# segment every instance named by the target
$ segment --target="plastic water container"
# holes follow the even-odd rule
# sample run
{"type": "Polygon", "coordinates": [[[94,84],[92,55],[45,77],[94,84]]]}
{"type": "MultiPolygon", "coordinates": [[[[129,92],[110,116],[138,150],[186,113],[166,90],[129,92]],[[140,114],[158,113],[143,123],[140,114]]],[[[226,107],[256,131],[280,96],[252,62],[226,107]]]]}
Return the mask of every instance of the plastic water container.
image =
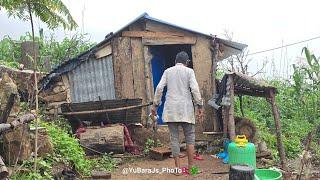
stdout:
{"type": "Polygon", "coordinates": [[[244,165],[248,165],[255,169],[256,169],[256,151],[255,146],[253,143],[249,143],[245,135],[237,135],[235,139],[235,142],[230,143],[228,147],[229,160],[229,164],[232,165],[239,164],[244,165]]]}

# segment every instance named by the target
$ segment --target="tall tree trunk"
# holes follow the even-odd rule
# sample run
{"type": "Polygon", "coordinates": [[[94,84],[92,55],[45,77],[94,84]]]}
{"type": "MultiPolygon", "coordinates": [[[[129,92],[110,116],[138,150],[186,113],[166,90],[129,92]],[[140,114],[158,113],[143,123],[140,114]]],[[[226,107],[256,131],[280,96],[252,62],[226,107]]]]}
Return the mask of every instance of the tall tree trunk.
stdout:
{"type": "MultiPolygon", "coordinates": [[[[33,50],[33,55],[34,73],[34,78],[35,96],[35,107],[36,115],[38,115],[38,109],[39,109],[38,100],[38,94],[37,77],[37,60],[35,48],[35,40],[34,25],[33,21],[31,5],[29,0],[27,1],[29,16],[30,16],[30,20],[32,31],[33,50]]],[[[36,172],[37,168],[37,160],[38,152],[37,154],[38,148],[38,116],[37,117],[35,120],[35,147],[34,152],[35,150],[35,156],[34,169],[36,172]]]]}

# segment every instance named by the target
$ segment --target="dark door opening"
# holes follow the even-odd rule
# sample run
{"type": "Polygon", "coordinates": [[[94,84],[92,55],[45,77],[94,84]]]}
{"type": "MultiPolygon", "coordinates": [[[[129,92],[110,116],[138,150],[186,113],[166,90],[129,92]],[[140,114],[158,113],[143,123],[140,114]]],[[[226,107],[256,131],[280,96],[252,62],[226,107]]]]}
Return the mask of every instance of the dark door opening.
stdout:
{"type": "MultiPolygon", "coordinates": [[[[154,57],[151,59],[152,71],[154,90],[154,92],[165,70],[175,65],[175,55],[181,51],[184,51],[188,53],[190,60],[191,60],[188,67],[193,68],[192,57],[191,49],[191,45],[163,45],[159,46],[150,46],[152,56],[154,57]]],[[[164,105],[166,92],[166,88],[165,87],[161,101],[162,102],[158,109],[158,116],[159,114],[158,124],[163,124],[162,116],[164,105]]]]}

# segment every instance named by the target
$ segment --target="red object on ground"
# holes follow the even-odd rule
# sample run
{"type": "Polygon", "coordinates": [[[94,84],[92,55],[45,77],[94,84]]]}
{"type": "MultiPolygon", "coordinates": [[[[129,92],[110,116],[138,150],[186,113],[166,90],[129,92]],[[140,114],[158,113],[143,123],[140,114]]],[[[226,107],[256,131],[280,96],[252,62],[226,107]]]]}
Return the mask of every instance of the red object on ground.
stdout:
{"type": "Polygon", "coordinates": [[[200,154],[196,154],[194,157],[195,160],[204,160],[202,156],[200,154]]]}
{"type": "Polygon", "coordinates": [[[76,137],[79,138],[80,138],[80,134],[86,132],[86,130],[84,126],[83,125],[79,125],[81,126],[76,130],[76,137]]]}
{"type": "Polygon", "coordinates": [[[125,146],[125,148],[133,154],[135,155],[139,155],[140,153],[140,149],[139,151],[138,147],[135,146],[131,138],[131,136],[128,129],[126,125],[122,124],[118,124],[121,125],[124,127],[125,146]]]}
{"type": "Polygon", "coordinates": [[[182,167],[181,170],[182,170],[182,174],[186,175],[190,175],[188,167],[182,167]]]}

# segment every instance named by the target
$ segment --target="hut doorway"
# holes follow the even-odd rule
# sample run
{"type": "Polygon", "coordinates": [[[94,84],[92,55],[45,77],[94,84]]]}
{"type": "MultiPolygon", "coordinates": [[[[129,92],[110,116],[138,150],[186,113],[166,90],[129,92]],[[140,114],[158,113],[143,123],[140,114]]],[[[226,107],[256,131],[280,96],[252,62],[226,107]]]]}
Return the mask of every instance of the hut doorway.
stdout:
{"type": "MultiPolygon", "coordinates": [[[[150,46],[152,57],[151,61],[154,90],[154,92],[165,70],[175,65],[175,57],[178,52],[183,51],[187,52],[191,61],[188,67],[193,68],[192,57],[191,49],[191,45],[159,45],[155,46],[150,46]]],[[[163,124],[162,116],[166,93],[167,91],[165,87],[162,98],[162,103],[158,109],[158,116],[159,114],[158,124],[163,124]]]]}

